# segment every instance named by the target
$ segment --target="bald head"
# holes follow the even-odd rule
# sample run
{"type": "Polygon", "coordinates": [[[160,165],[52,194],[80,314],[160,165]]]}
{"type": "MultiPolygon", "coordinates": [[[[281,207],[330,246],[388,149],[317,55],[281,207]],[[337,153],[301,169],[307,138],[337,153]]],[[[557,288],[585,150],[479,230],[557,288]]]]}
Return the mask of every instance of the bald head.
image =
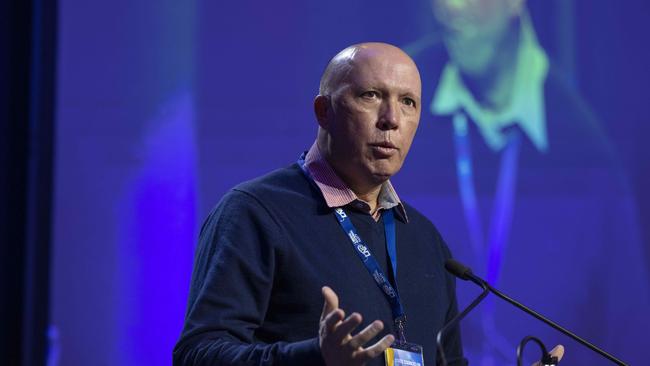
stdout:
{"type": "Polygon", "coordinates": [[[319,88],[319,95],[330,95],[333,91],[337,89],[341,82],[347,79],[353,69],[362,65],[369,59],[384,59],[388,62],[399,64],[405,63],[411,65],[419,77],[419,73],[415,64],[411,58],[403,51],[397,47],[386,43],[374,42],[368,42],[349,46],[341,51],[331,59],[321,77],[319,88]]]}
{"type": "Polygon", "coordinates": [[[329,63],[321,79],[320,94],[314,99],[314,109],[319,125],[317,140],[318,148],[336,172],[355,193],[378,192],[381,185],[400,169],[411,144],[419,122],[421,95],[421,80],[416,66],[412,59],[397,47],[382,43],[363,43],[351,46],[338,53],[329,63]]]}

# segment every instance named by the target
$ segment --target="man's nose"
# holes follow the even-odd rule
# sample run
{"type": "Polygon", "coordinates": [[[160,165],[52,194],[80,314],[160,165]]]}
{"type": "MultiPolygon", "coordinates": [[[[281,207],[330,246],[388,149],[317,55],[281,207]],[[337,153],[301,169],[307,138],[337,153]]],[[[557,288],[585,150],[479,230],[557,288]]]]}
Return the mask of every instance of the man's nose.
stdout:
{"type": "Polygon", "coordinates": [[[398,101],[389,100],[385,100],[382,104],[380,108],[378,119],[377,127],[382,130],[388,130],[397,129],[399,125],[401,116],[398,101]]]}

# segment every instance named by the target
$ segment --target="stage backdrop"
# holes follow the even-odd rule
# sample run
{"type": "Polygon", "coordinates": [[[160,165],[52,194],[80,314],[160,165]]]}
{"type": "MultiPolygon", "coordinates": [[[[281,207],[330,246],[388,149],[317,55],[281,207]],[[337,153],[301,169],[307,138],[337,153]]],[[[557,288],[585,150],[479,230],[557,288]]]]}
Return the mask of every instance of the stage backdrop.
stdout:
{"type": "MultiPolygon", "coordinates": [[[[438,227],[457,259],[469,264],[499,288],[635,365],[647,362],[650,352],[642,344],[648,329],[649,202],[650,146],[645,142],[650,131],[647,114],[650,54],[647,44],[648,6],[640,0],[621,3],[608,1],[529,0],[514,31],[522,44],[523,28],[537,51],[537,71],[525,71],[539,76],[537,100],[522,115],[541,117],[542,135],[519,130],[505,148],[490,148],[468,114],[434,107],[441,96],[441,74],[457,61],[448,49],[443,12],[428,1],[249,1],[96,1],[60,0],[51,328],[49,365],[168,365],[182,326],[197,234],[203,219],[224,193],[235,184],[294,162],[314,140],[317,127],[311,108],[321,73],[330,57],[349,44],[365,41],[385,41],[405,48],[422,69],[424,89],[421,124],[411,155],[395,182],[400,197],[425,213],[438,227]]],[[[463,324],[466,354],[475,365],[514,364],[516,344],[527,334],[540,336],[549,346],[558,342],[567,345],[567,364],[606,364],[575,343],[499,303],[487,302],[463,324]]],[[[482,20],[505,1],[479,1],[467,19],[482,20]]],[[[461,307],[478,291],[469,283],[457,283],[461,307]]],[[[467,6],[468,2],[446,2],[449,8],[467,6]]]]}

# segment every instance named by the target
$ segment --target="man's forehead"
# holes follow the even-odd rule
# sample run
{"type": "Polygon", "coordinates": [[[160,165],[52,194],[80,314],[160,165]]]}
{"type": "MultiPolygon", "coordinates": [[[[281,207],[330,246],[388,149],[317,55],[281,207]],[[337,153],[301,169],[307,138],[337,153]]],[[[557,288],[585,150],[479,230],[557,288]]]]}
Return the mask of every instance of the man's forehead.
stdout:
{"type": "Polygon", "coordinates": [[[409,89],[420,89],[420,82],[419,73],[416,66],[408,57],[384,57],[380,54],[372,54],[368,55],[359,55],[350,61],[346,81],[356,84],[364,84],[369,83],[387,85],[409,89]]]}

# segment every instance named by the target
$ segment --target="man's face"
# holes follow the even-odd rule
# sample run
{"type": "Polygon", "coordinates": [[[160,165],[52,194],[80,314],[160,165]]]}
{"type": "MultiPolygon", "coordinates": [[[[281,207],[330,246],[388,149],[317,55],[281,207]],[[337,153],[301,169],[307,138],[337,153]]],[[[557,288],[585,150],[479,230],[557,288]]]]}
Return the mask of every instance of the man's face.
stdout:
{"type": "Polygon", "coordinates": [[[360,52],[351,63],[347,74],[331,95],[331,111],[328,115],[327,130],[329,137],[328,143],[331,162],[349,184],[362,185],[374,185],[382,183],[400,169],[410,147],[419,122],[420,114],[421,88],[419,74],[416,67],[408,57],[397,50],[384,53],[372,51],[360,52]]]}
{"type": "Polygon", "coordinates": [[[433,10],[436,19],[443,27],[443,37],[451,58],[459,65],[464,72],[475,75],[480,75],[489,71],[489,67],[495,56],[498,44],[505,36],[510,22],[517,14],[522,4],[521,0],[432,0],[433,10]]]}

